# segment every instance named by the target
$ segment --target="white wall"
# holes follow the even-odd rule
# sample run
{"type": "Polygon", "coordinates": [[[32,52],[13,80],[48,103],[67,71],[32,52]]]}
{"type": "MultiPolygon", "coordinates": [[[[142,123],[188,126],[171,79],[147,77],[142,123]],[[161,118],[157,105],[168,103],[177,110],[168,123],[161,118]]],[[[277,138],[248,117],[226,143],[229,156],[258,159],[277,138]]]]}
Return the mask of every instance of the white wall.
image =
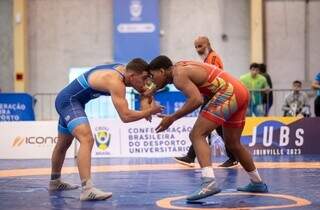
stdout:
{"type": "Polygon", "coordinates": [[[4,91],[8,91],[12,92],[13,90],[13,42],[12,44],[13,38],[13,28],[12,21],[12,17],[13,9],[12,7],[13,5],[11,0],[0,0],[0,88],[4,91]]]}
{"type": "Polygon", "coordinates": [[[308,23],[309,31],[309,50],[308,55],[309,55],[308,59],[309,65],[309,74],[308,76],[310,80],[313,80],[316,74],[320,72],[320,12],[319,14],[320,8],[320,1],[316,0],[312,0],[310,1],[309,2],[309,19],[308,23]]]}
{"type": "Polygon", "coordinates": [[[194,48],[194,40],[197,36],[202,35],[208,36],[213,46],[221,56],[225,65],[225,69],[236,76],[239,76],[248,70],[250,53],[249,49],[250,29],[250,22],[249,1],[245,0],[196,0],[160,0],[160,11],[161,29],[165,32],[161,39],[161,53],[165,54],[177,61],[183,59],[199,59],[194,48]],[[227,34],[229,41],[222,41],[222,34],[227,34]]]}
{"type": "Polygon", "coordinates": [[[272,79],[276,88],[284,88],[291,87],[291,82],[298,79],[304,80],[305,54],[304,36],[305,38],[304,28],[305,18],[304,3],[303,1],[291,1],[290,3],[287,1],[266,1],[266,39],[267,61],[268,69],[272,77],[272,79]]]}
{"type": "Polygon", "coordinates": [[[315,75],[320,69],[320,15],[319,11],[320,7],[320,1],[311,0],[307,5],[306,0],[267,0],[265,4],[266,8],[266,60],[268,68],[273,80],[275,88],[290,88],[293,80],[303,80],[305,88],[310,88],[309,85],[315,75]],[[306,12],[306,5],[309,12],[306,12]]]}
{"type": "MultiPolygon", "coordinates": [[[[112,60],[113,56],[112,32],[113,22],[112,0],[91,0],[90,2],[83,0],[28,0],[29,26],[29,43],[30,93],[49,92],[58,92],[68,81],[68,68],[73,67],[80,67],[98,64],[112,60]]],[[[161,38],[161,53],[166,54],[176,61],[182,59],[198,59],[193,44],[194,39],[199,35],[208,35],[214,47],[221,56],[224,62],[226,70],[237,76],[247,72],[250,58],[250,1],[246,0],[160,0],[160,24],[164,34],[161,38]],[[227,41],[222,40],[222,34],[229,36],[227,41]]],[[[320,51],[319,47],[320,31],[319,25],[320,21],[320,1],[309,0],[309,40],[307,48],[309,56],[305,57],[305,19],[304,0],[266,0],[266,61],[276,88],[289,87],[292,80],[301,79],[311,80],[319,69],[320,63],[320,51]],[[311,67],[305,73],[305,65],[311,67]]],[[[12,12],[12,2],[8,0],[2,0],[0,10],[0,41],[1,45],[0,52],[0,86],[4,86],[9,89],[13,87],[12,75],[12,53],[10,25],[12,12]]]]}
{"type": "MultiPolygon", "coordinates": [[[[48,92],[58,92],[67,82],[69,67],[79,67],[98,64],[112,60],[113,47],[112,42],[112,0],[91,0],[89,5],[88,1],[76,0],[58,0],[54,1],[48,0],[28,0],[29,24],[30,72],[30,89],[31,93],[48,92]]],[[[227,70],[238,76],[247,70],[249,63],[249,2],[245,0],[196,0],[160,0],[160,16],[161,28],[165,33],[161,40],[161,53],[170,56],[173,60],[186,59],[198,59],[194,49],[193,42],[197,35],[208,35],[213,45],[222,57],[227,70]],[[223,42],[221,36],[225,32],[229,38],[227,42],[223,42]]]]}
{"type": "Polygon", "coordinates": [[[28,0],[29,24],[30,82],[30,90],[32,93],[47,92],[52,93],[57,92],[68,83],[68,71],[70,67],[81,67],[95,65],[112,60],[112,0],[90,0],[90,2],[82,0],[54,0],[28,0]]]}

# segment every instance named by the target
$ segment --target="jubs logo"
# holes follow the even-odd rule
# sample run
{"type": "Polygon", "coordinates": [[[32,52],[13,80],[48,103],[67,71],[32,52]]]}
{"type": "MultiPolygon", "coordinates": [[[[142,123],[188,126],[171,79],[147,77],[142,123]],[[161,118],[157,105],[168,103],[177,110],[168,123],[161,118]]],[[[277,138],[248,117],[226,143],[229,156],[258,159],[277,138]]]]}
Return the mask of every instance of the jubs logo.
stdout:
{"type": "Polygon", "coordinates": [[[106,130],[99,130],[95,132],[95,139],[96,145],[100,150],[105,151],[109,147],[111,139],[111,134],[106,130]]]}
{"type": "Polygon", "coordinates": [[[304,140],[305,132],[303,128],[291,126],[290,124],[287,125],[280,121],[272,120],[262,122],[253,128],[251,142],[248,143],[249,147],[253,147],[257,144],[263,145],[265,147],[273,147],[271,146],[279,147],[283,147],[287,146],[292,145],[299,147],[303,146],[304,140]]]}

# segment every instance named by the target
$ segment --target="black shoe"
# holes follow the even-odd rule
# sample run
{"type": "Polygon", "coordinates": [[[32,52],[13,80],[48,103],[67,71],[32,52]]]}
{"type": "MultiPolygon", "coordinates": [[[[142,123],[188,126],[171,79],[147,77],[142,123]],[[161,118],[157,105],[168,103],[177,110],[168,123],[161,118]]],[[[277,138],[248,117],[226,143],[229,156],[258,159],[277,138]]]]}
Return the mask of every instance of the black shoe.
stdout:
{"type": "Polygon", "coordinates": [[[195,160],[187,156],[182,156],[184,157],[174,157],[174,158],[178,163],[191,167],[195,167],[195,163],[194,162],[195,160]]]}
{"type": "Polygon", "coordinates": [[[233,159],[229,159],[220,165],[218,166],[221,167],[226,167],[224,168],[232,167],[236,166],[238,163],[239,162],[233,159]]]}

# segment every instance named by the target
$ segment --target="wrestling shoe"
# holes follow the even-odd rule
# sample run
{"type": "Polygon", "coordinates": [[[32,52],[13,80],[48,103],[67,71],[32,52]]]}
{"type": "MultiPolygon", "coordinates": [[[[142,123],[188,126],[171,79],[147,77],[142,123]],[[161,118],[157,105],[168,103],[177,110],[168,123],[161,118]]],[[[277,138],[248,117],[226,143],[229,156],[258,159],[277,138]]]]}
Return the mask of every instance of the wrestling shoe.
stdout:
{"type": "Polygon", "coordinates": [[[191,158],[187,156],[182,156],[184,157],[174,157],[175,160],[180,164],[185,165],[191,167],[195,167],[195,163],[194,159],[191,158]]]}
{"type": "Polygon", "coordinates": [[[249,184],[243,187],[238,187],[237,189],[238,191],[249,192],[262,193],[266,193],[268,192],[268,188],[266,184],[262,182],[258,183],[250,182],[249,184]]]}
{"type": "Polygon", "coordinates": [[[96,188],[92,187],[91,188],[83,189],[80,195],[80,200],[82,201],[86,201],[91,200],[89,201],[101,200],[105,200],[111,197],[112,195],[112,193],[110,192],[104,192],[96,188]]]}
{"type": "Polygon", "coordinates": [[[57,180],[50,180],[49,185],[49,191],[64,191],[77,189],[81,186],[76,185],[72,185],[61,181],[60,179],[55,179],[57,180]]]}
{"type": "Polygon", "coordinates": [[[226,160],[224,163],[223,163],[218,166],[221,167],[226,167],[224,168],[232,167],[236,166],[238,163],[238,161],[231,159],[226,160]]]}
{"type": "Polygon", "coordinates": [[[205,198],[207,197],[218,193],[222,191],[221,190],[217,185],[216,181],[214,178],[210,178],[204,177],[200,179],[202,179],[202,183],[200,189],[195,192],[192,194],[186,197],[186,200],[189,201],[193,201],[205,198]]]}

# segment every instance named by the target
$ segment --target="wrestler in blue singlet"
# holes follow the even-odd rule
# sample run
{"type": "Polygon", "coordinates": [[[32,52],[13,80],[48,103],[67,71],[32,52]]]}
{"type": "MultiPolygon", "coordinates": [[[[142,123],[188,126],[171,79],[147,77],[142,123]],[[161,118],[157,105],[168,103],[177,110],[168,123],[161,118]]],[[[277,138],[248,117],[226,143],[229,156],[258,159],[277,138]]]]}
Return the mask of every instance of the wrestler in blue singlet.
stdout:
{"type": "MultiPolygon", "coordinates": [[[[93,68],[81,75],[67,86],[58,94],[55,102],[55,106],[59,116],[58,132],[66,134],[72,134],[72,130],[80,124],[85,123],[89,123],[84,109],[87,102],[98,97],[102,95],[111,95],[107,92],[102,92],[91,88],[88,82],[89,75],[93,72],[97,70],[116,71],[116,67],[123,64],[111,64],[109,65],[100,65],[93,68]]],[[[117,71],[122,77],[124,76],[121,72],[117,71]]]]}

